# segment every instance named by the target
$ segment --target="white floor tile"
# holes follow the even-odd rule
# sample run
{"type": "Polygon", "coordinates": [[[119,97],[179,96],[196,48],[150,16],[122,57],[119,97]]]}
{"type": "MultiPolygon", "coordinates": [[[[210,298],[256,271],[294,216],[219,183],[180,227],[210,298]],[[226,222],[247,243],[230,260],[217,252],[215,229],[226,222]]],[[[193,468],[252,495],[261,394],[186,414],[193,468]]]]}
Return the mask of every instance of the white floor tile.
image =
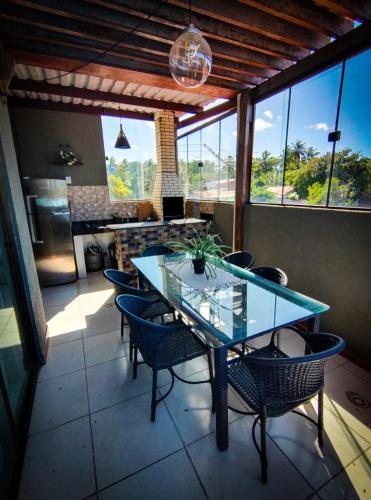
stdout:
{"type": "Polygon", "coordinates": [[[253,419],[245,416],[229,425],[229,448],[221,453],[217,448],[214,434],[207,436],[188,447],[191,459],[205,488],[210,500],[220,500],[273,499],[285,499],[289,498],[302,499],[307,498],[313,492],[305,481],[273,443],[268,439],[267,445],[268,449],[268,485],[263,485],[260,481],[260,463],[259,456],[254,446],[251,435],[251,430],[253,419]]]}
{"type": "Polygon", "coordinates": [[[344,364],[344,368],[348,370],[361,379],[365,381],[370,384],[371,384],[371,373],[364,369],[363,369],[354,363],[350,362],[346,362],[348,363],[344,364]]]}
{"type": "MultiPolygon", "coordinates": [[[[315,490],[320,487],[363,452],[370,445],[356,433],[347,428],[341,420],[337,418],[330,412],[325,410],[324,417],[325,430],[324,435],[324,445],[322,449],[318,446],[317,435],[317,428],[303,417],[290,413],[282,417],[269,419],[267,426],[267,432],[284,453],[313,487],[315,490]]],[[[316,419],[316,412],[311,403],[302,406],[310,417],[316,419]]]]}
{"type": "Polygon", "coordinates": [[[85,324],[82,329],[83,336],[85,337],[115,330],[120,328],[121,316],[119,312],[114,304],[110,304],[109,307],[103,307],[97,312],[95,314],[87,315],[83,318],[83,326],[85,324]]]}
{"type": "MultiPolygon", "coordinates": [[[[184,379],[187,379],[197,373],[209,368],[206,357],[201,356],[199,357],[181,364],[174,367],[174,372],[184,379]]],[[[158,372],[158,387],[171,383],[171,377],[169,371],[166,369],[158,372]]],[[[153,373],[149,367],[150,372],[153,373]]]]}
{"type": "Polygon", "coordinates": [[[96,413],[92,417],[92,422],[98,490],[137,471],[181,448],[182,444],[169,415],[163,405],[159,405],[155,422],[150,422],[150,394],[146,394],[96,413]]]}
{"type": "Polygon", "coordinates": [[[132,364],[127,357],[123,357],[111,361],[88,368],[87,369],[88,391],[91,411],[93,412],[114,404],[144,393],[150,391],[152,387],[152,378],[147,369],[143,366],[139,366],[137,379],[132,379],[132,364]]]}
{"type": "Polygon", "coordinates": [[[45,312],[47,320],[49,341],[49,345],[55,345],[69,341],[81,339],[82,336],[81,331],[82,325],[79,304],[75,302],[73,305],[65,307],[63,306],[56,306],[47,308],[45,312]]]}
{"type": "Polygon", "coordinates": [[[75,371],[85,368],[82,340],[77,340],[49,347],[46,365],[41,368],[38,379],[39,382],[75,371]]]}
{"type": "Polygon", "coordinates": [[[352,500],[368,500],[371,496],[371,448],[370,450],[350,464],[347,468],[328,483],[318,492],[320,496],[323,500],[341,499],[352,500]]]}
{"type": "Polygon", "coordinates": [[[115,331],[92,336],[88,337],[84,337],[84,345],[86,365],[88,367],[104,362],[129,355],[129,344],[128,335],[127,331],[122,340],[120,330],[115,330],[115,331]]]}
{"type": "Polygon", "coordinates": [[[99,493],[100,500],[120,500],[124,499],[137,500],[151,499],[152,500],[163,500],[167,499],[176,500],[204,500],[206,497],[198,480],[193,468],[185,451],[181,450],[155,464],[119,483],[99,493]]]}
{"type": "Polygon", "coordinates": [[[37,384],[29,433],[34,434],[62,424],[71,420],[84,416],[88,414],[88,404],[85,370],[80,371],[54,378],[37,384]]]}
{"type": "Polygon", "coordinates": [[[95,486],[90,428],[88,416],[80,419],[57,428],[39,434],[29,438],[24,462],[23,471],[18,499],[41,500],[80,500],[95,493],[95,486]]]}
{"type": "Polygon", "coordinates": [[[63,285],[56,287],[51,287],[42,289],[42,295],[44,307],[47,308],[55,306],[67,306],[77,302],[78,292],[77,286],[73,284],[69,285],[63,285]]]}

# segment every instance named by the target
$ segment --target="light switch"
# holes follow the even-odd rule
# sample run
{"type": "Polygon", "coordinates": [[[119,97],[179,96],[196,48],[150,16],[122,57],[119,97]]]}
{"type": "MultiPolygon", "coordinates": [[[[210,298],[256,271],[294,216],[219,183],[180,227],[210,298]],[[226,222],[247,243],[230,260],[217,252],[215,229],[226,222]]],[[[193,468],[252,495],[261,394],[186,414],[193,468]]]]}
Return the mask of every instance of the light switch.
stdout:
{"type": "Polygon", "coordinates": [[[65,179],[67,184],[72,184],[72,180],[71,176],[66,176],[65,179]]]}

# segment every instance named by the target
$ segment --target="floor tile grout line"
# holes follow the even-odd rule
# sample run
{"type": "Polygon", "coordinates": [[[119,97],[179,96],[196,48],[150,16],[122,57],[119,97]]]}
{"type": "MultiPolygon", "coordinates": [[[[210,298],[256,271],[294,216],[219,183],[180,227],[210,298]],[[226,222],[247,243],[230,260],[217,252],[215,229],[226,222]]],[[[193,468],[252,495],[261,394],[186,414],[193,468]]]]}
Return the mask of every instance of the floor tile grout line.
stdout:
{"type": "Polygon", "coordinates": [[[45,434],[50,431],[53,431],[58,429],[64,426],[72,423],[84,418],[89,417],[90,413],[89,412],[74,418],[67,420],[62,423],[58,424],[31,434],[28,434],[27,439],[31,439],[40,435],[45,434]]]}
{"type": "Polygon", "coordinates": [[[98,489],[97,472],[96,468],[95,451],[93,435],[93,432],[91,418],[91,413],[90,400],[88,386],[88,382],[86,366],[86,359],[85,354],[84,343],[82,343],[83,345],[83,352],[85,368],[84,373],[85,371],[86,393],[88,406],[89,418],[90,439],[91,439],[92,452],[94,476],[95,488],[95,494],[97,494],[98,489]]]}
{"type": "Polygon", "coordinates": [[[42,383],[57,379],[58,378],[65,376],[82,371],[86,369],[86,367],[85,367],[74,370],[62,374],[56,375],[52,377],[41,380],[37,379],[37,384],[42,384],[42,383]]]}

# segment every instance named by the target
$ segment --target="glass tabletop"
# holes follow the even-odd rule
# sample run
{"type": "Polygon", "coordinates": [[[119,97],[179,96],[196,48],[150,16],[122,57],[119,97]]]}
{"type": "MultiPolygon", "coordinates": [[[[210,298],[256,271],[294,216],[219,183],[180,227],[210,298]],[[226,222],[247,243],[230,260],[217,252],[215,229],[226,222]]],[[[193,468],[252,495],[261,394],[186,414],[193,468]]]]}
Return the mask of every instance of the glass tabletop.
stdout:
{"type": "Polygon", "coordinates": [[[184,266],[190,265],[190,260],[183,255],[175,254],[135,258],[131,261],[147,279],[174,307],[193,319],[204,330],[211,334],[213,345],[231,346],[242,341],[251,339],[280,328],[314,316],[328,310],[329,306],[294,291],[273,283],[250,272],[239,268],[224,261],[214,260],[212,266],[215,277],[207,280],[205,276],[199,277],[186,273],[184,266]],[[212,283],[218,283],[215,288],[212,283]]]}

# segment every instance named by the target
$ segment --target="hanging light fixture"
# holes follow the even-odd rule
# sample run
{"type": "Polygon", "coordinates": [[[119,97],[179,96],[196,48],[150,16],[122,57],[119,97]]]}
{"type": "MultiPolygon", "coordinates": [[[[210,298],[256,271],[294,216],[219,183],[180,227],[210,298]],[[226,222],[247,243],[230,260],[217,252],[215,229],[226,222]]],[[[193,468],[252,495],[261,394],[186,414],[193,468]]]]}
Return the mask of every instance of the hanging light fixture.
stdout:
{"type": "Polygon", "coordinates": [[[191,22],[191,0],[189,3],[189,25],[175,41],[172,46],[169,56],[169,66],[171,74],[177,83],[186,88],[194,88],[198,87],[204,83],[210,74],[212,63],[212,53],[209,45],[200,32],[191,22]]]}
{"type": "Polygon", "coordinates": [[[114,147],[118,149],[130,149],[131,147],[125,134],[123,130],[121,120],[121,116],[120,119],[120,128],[116,142],[114,147]]]}

